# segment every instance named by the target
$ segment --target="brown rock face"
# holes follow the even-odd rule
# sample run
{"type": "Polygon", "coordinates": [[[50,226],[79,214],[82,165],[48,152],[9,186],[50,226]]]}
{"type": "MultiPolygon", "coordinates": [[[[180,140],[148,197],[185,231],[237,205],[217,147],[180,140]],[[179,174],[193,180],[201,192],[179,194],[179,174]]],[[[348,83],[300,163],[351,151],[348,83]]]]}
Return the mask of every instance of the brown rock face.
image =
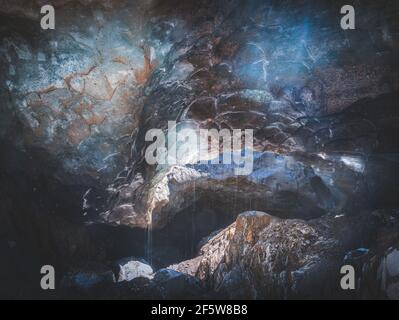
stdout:
{"type": "MultiPolygon", "coordinates": [[[[110,1],[61,1],[54,3],[57,15],[56,29],[50,34],[40,29],[40,0],[29,4],[5,4],[0,11],[18,23],[3,30],[1,46],[2,58],[8,65],[8,70],[4,75],[4,90],[9,92],[16,120],[22,122],[19,134],[26,148],[41,148],[63,165],[59,172],[66,183],[79,184],[86,178],[85,186],[93,186],[106,185],[112,182],[117,174],[123,170],[128,159],[130,136],[139,125],[142,108],[141,90],[155,66],[155,60],[162,61],[164,53],[159,52],[162,47],[154,47],[154,43],[148,43],[149,30],[138,17],[143,15],[146,8],[145,4],[130,5],[126,2],[117,4],[110,1]],[[22,27],[19,19],[27,18],[33,18],[27,21],[29,28],[22,27]],[[30,9],[38,15],[34,17],[30,17],[30,9]],[[119,16],[119,12],[125,12],[124,16],[119,16]]],[[[166,41],[159,46],[168,45],[166,41]]]]}
{"type": "Polygon", "coordinates": [[[358,245],[368,237],[370,238],[374,223],[370,215],[351,217],[341,217],[327,216],[306,222],[302,220],[290,219],[278,219],[263,212],[251,211],[240,214],[237,218],[236,222],[213,237],[202,247],[199,254],[201,258],[196,276],[205,281],[221,295],[230,298],[272,299],[307,298],[340,295],[340,291],[338,287],[339,270],[344,261],[340,259],[348,248],[358,245]],[[348,232],[355,224],[359,227],[357,231],[348,232]]]}

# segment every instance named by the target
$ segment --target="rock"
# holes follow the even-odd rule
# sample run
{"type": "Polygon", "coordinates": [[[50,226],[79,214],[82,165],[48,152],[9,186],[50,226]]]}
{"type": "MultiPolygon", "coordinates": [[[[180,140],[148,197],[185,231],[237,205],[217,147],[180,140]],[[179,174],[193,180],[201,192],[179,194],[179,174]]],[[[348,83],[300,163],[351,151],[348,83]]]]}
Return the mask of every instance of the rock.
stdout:
{"type": "Polygon", "coordinates": [[[198,299],[204,296],[206,290],[197,278],[171,269],[162,269],[157,271],[154,277],[153,281],[156,286],[159,287],[161,292],[164,299],[198,299]]]}
{"type": "Polygon", "coordinates": [[[212,237],[201,247],[200,252],[200,261],[198,265],[197,270],[195,270],[195,274],[198,278],[202,280],[206,280],[209,274],[213,274],[222,261],[225,252],[234,234],[235,230],[235,223],[226,229],[222,230],[212,237]],[[203,263],[204,260],[207,263],[203,263]]]}
{"type": "Polygon", "coordinates": [[[211,296],[209,292],[201,283],[198,279],[192,276],[169,269],[162,269],[153,274],[151,267],[139,261],[126,258],[117,262],[115,266],[120,268],[117,280],[113,272],[105,267],[97,264],[89,264],[83,267],[78,267],[63,276],[59,293],[61,298],[105,299],[197,299],[204,298],[206,295],[211,296]]]}
{"type": "MultiPolygon", "coordinates": [[[[149,223],[153,229],[163,228],[172,221],[177,212],[181,212],[194,203],[212,196],[219,207],[225,206],[235,214],[255,208],[283,218],[312,219],[328,212],[355,211],[354,206],[361,203],[366,207],[376,202],[396,202],[394,192],[398,191],[394,182],[399,172],[395,154],[390,160],[381,156],[381,152],[398,152],[398,145],[391,137],[399,128],[388,120],[397,117],[396,92],[399,82],[393,79],[392,89],[378,85],[374,81],[383,81],[386,67],[390,62],[374,58],[378,55],[372,46],[367,45],[363,48],[367,64],[351,59],[349,68],[346,59],[351,55],[357,56],[358,38],[347,40],[331,32],[331,28],[317,28],[323,19],[331,21],[330,8],[323,5],[317,18],[309,16],[313,31],[307,29],[295,19],[295,5],[284,5],[278,10],[268,4],[250,6],[240,5],[219,25],[212,26],[199,22],[196,31],[189,30],[184,40],[175,44],[144,86],[143,90],[145,97],[141,123],[130,159],[130,167],[134,173],[118,182],[117,191],[123,185],[129,185],[136,174],[141,174],[144,179],[143,186],[130,198],[116,194],[109,206],[119,211],[121,205],[134,204],[134,218],[120,223],[133,227],[147,228],[149,223]],[[177,126],[190,126],[208,129],[254,129],[254,171],[245,177],[238,177],[233,170],[234,166],[189,164],[178,166],[150,165],[143,159],[148,145],[144,138],[149,129],[157,128],[167,131],[167,121],[178,121],[177,126]],[[249,26],[241,12],[247,12],[248,16],[256,15],[258,9],[262,12],[272,12],[265,22],[263,16],[249,26]],[[240,209],[228,207],[233,203],[243,203],[250,198],[251,205],[244,204],[240,209]],[[332,46],[318,40],[321,32],[332,46]],[[284,21],[284,28],[279,22],[271,28],[268,21],[284,21]],[[286,28],[293,31],[287,36],[286,28]],[[396,189],[388,193],[387,188],[396,189]],[[346,82],[345,90],[341,85],[346,82]]],[[[221,5],[214,10],[224,16],[225,8],[221,5]]],[[[114,219],[104,215],[104,222],[114,223],[114,219]]],[[[391,48],[389,55],[398,49],[391,48]]]]}
{"type": "Polygon", "coordinates": [[[67,274],[65,281],[65,285],[68,286],[80,288],[85,289],[91,289],[96,286],[114,281],[113,276],[112,278],[111,273],[107,272],[101,274],[85,272],[80,272],[73,274],[67,274]]]}
{"type": "Polygon", "coordinates": [[[395,249],[388,254],[387,253],[386,261],[386,265],[388,274],[393,277],[399,275],[399,250],[395,249]]]}
{"type": "Polygon", "coordinates": [[[75,271],[71,271],[65,274],[62,280],[61,285],[64,290],[78,291],[89,292],[94,290],[99,287],[104,286],[111,286],[115,281],[115,276],[111,270],[101,266],[87,266],[75,271]]]}
{"type": "Polygon", "coordinates": [[[183,261],[177,264],[172,265],[166,268],[169,269],[174,270],[178,272],[192,276],[195,276],[202,258],[201,256],[192,259],[183,261]]]}
{"type": "Polygon", "coordinates": [[[388,298],[392,300],[399,300],[399,282],[396,282],[389,285],[386,291],[388,298]]]}
{"type": "Polygon", "coordinates": [[[116,280],[119,282],[126,281],[130,281],[136,278],[142,277],[150,279],[153,277],[153,270],[151,266],[141,261],[137,260],[133,258],[125,258],[115,262],[114,267],[115,268],[116,280]]]}
{"type": "Polygon", "coordinates": [[[399,265],[399,251],[396,249],[389,249],[385,255],[382,259],[377,272],[377,276],[380,281],[380,285],[382,290],[386,295],[390,299],[399,300],[399,283],[398,279],[399,271],[398,267],[399,265]]]}
{"type": "MultiPolygon", "coordinates": [[[[365,186],[360,176],[345,166],[338,166],[334,171],[330,170],[334,162],[317,157],[311,158],[306,156],[290,155],[280,155],[269,152],[255,152],[254,156],[253,171],[246,176],[236,176],[235,171],[237,165],[213,164],[176,165],[160,169],[152,179],[146,181],[143,187],[136,196],[137,201],[134,206],[134,219],[126,219],[127,225],[145,228],[147,226],[149,214],[152,215],[151,223],[153,228],[162,228],[172,219],[175,214],[197,201],[210,195],[219,203],[229,208],[235,203],[249,198],[256,204],[258,208],[280,214],[284,217],[310,218],[320,216],[328,211],[337,212],[353,205],[353,197],[364,198],[365,186]],[[195,185],[196,198],[190,196],[195,185]],[[350,185],[356,185],[358,189],[353,189],[350,185]]],[[[104,216],[107,222],[112,222],[111,217],[104,216]]],[[[120,207],[115,207],[118,212],[120,207]]],[[[123,224],[123,219],[119,218],[123,224]]]]}
{"type": "Polygon", "coordinates": [[[110,224],[114,224],[118,225],[122,224],[127,225],[139,225],[146,224],[147,222],[146,218],[141,215],[136,213],[135,207],[131,204],[124,204],[119,206],[112,209],[112,211],[108,211],[100,215],[104,220],[109,222],[110,224]]]}
{"type": "Polygon", "coordinates": [[[345,229],[354,224],[360,224],[373,230],[373,220],[370,215],[364,215],[359,221],[356,217],[346,218],[335,218],[329,215],[306,222],[302,220],[292,219],[278,219],[262,212],[247,212],[238,216],[236,222],[210,240],[200,251],[201,260],[196,276],[207,282],[213,289],[224,297],[236,299],[248,298],[255,299],[283,299],[300,297],[307,298],[339,295],[340,291],[338,287],[341,262],[345,254],[345,248],[350,248],[370,237],[370,231],[361,230],[347,238],[345,229]]]}
{"type": "MultiPolygon", "coordinates": [[[[83,180],[86,186],[105,185],[110,184],[123,167],[127,155],[125,145],[120,139],[131,134],[138,125],[138,121],[142,106],[139,96],[139,85],[133,72],[144,68],[144,54],[141,47],[131,44],[146,35],[137,33],[139,21],[134,18],[143,7],[138,6],[125,17],[116,13],[126,9],[126,5],[115,5],[112,12],[102,6],[103,1],[64,1],[53,5],[57,8],[57,27],[50,37],[36,28],[37,22],[28,22],[36,25],[28,32],[16,24],[13,30],[19,35],[5,34],[0,50],[9,60],[10,64],[19,64],[8,80],[12,90],[12,101],[17,119],[25,124],[19,130],[26,148],[42,148],[61,164],[58,174],[66,183],[79,184],[83,180]],[[131,36],[130,43],[121,35],[127,33],[131,36]],[[39,57],[38,61],[32,61],[37,52],[39,57]],[[79,17],[69,12],[81,12],[79,17]],[[31,43],[32,38],[38,39],[36,44],[31,43]],[[43,48],[38,54],[36,48],[43,48]],[[135,21],[134,26],[130,25],[131,21],[135,21]],[[13,55],[15,49],[19,54],[13,55]],[[110,15],[104,14],[106,10],[110,15]]],[[[18,14],[17,6],[7,6],[2,10],[18,14]]],[[[40,14],[40,4],[36,3],[21,8],[34,7],[40,14]]]]}
{"type": "Polygon", "coordinates": [[[362,260],[366,258],[369,252],[369,250],[365,248],[358,248],[347,253],[344,258],[344,262],[350,264],[358,260],[362,260]]]}

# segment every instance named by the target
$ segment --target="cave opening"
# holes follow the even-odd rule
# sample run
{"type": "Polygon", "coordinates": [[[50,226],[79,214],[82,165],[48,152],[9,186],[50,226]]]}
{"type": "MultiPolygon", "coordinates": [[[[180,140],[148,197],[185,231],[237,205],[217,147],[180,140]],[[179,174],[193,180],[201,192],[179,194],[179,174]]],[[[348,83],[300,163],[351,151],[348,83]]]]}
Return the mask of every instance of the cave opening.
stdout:
{"type": "Polygon", "coordinates": [[[153,230],[151,235],[152,239],[150,244],[148,242],[148,231],[143,228],[133,228],[126,226],[112,226],[100,223],[92,223],[87,226],[91,234],[98,239],[105,239],[108,244],[106,248],[106,253],[107,260],[117,260],[126,257],[135,257],[145,259],[156,270],[170,266],[196,257],[199,253],[200,247],[206,243],[207,239],[218,231],[222,230],[235,221],[239,213],[257,209],[257,202],[250,199],[241,198],[237,198],[236,203],[227,204],[220,202],[220,198],[209,194],[200,197],[193,203],[175,213],[174,215],[165,227],[153,230]],[[149,251],[151,256],[147,256],[149,251]],[[150,251],[148,246],[151,245],[150,251]]]}

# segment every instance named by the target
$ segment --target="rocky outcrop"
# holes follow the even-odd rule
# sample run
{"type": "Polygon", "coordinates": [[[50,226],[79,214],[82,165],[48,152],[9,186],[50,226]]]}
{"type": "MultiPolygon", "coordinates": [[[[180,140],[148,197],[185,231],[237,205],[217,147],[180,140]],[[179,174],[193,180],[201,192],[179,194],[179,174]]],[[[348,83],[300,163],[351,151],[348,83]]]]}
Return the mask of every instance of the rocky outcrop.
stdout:
{"type": "Polygon", "coordinates": [[[204,281],[222,297],[240,299],[277,299],[337,297],[345,297],[345,293],[339,287],[340,268],[344,263],[344,256],[349,249],[358,247],[370,242],[378,224],[370,213],[352,217],[328,215],[312,220],[306,221],[295,219],[280,219],[258,211],[249,211],[239,215],[235,223],[213,236],[199,251],[199,255],[196,259],[200,261],[195,273],[198,278],[204,281]]]}
{"type": "MultiPolygon", "coordinates": [[[[244,199],[251,199],[253,207],[270,212],[281,217],[296,217],[306,219],[323,215],[328,212],[352,211],[355,206],[362,207],[372,206],[376,202],[395,202],[394,193],[381,191],[394,188],[393,177],[397,177],[398,168],[395,154],[388,157],[381,154],[363,138],[350,140],[349,146],[356,148],[357,152],[343,151],[337,152],[330,146],[328,151],[313,144],[314,153],[300,151],[284,153],[265,151],[254,151],[251,171],[246,175],[238,176],[235,171],[241,166],[233,164],[193,164],[166,166],[158,166],[155,172],[145,182],[140,175],[129,184],[115,189],[118,195],[113,208],[103,214],[102,218],[111,223],[145,227],[151,223],[153,228],[165,227],[175,214],[202,199],[212,197],[217,203],[238,213],[240,208],[231,204],[243,203],[244,199]]],[[[377,143],[378,148],[394,151],[397,147],[386,138],[377,143]]],[[[381,136],[390,134],[390,129],[383,130],[378,126],[381,136]]],[[[326,146],[335,139],[327,138],[326,146]]],[[[338,122],[340,116],[329,120],[338,122]]],[[[374,122],[382,121],[376,115],[374,122]]],[[[325,138],[321,136],[317,137],[320,142],[325,138]]],[[[389,117],[389,111],[384,117],[389,117]]],[[[369,134],[368,130],[363,133],[369,134]]],[[[341,148],[345,145],[340,143],[341,148]]]]}

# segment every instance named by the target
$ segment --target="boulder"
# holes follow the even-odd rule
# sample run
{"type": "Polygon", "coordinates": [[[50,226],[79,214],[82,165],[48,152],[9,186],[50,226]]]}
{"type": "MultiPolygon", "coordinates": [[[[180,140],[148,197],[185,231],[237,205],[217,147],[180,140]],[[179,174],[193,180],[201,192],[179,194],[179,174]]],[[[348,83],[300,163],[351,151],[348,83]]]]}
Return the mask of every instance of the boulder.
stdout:
{"type": "Polygon", "coordinates": [[[61,291],[66,295],[77,293],[77,294],[88,295],[92,294],[100,288],[112,287],[115,282],[115,278],[114,274],[112,270],[103,265],[96,263],[89,263],[84,266],[80,267],[76,267],[69,271],[62,277],[61,282],[61,291]]]}
{"type": "Polygon", "coordinates": [[[114,267],[116,276],[116,280],[119,282],[126,281],[130,281],[136,278],[142,277],[150,279],[153,277],[153,270],[151,266],[146,263],[142,260],[141,261],[137,259],[133,258],[125,258],[119,260],[114,263],[114,267]]]}
{"type": "Polygon", "coordinates": [[[157,271],[155,275],[153,280],[153,284],[158,287],[164,299],[197,299],[204,298],[206,293],[208,292],[198,279],[192,276],[170,269],[162,269],[157,271]]]}

